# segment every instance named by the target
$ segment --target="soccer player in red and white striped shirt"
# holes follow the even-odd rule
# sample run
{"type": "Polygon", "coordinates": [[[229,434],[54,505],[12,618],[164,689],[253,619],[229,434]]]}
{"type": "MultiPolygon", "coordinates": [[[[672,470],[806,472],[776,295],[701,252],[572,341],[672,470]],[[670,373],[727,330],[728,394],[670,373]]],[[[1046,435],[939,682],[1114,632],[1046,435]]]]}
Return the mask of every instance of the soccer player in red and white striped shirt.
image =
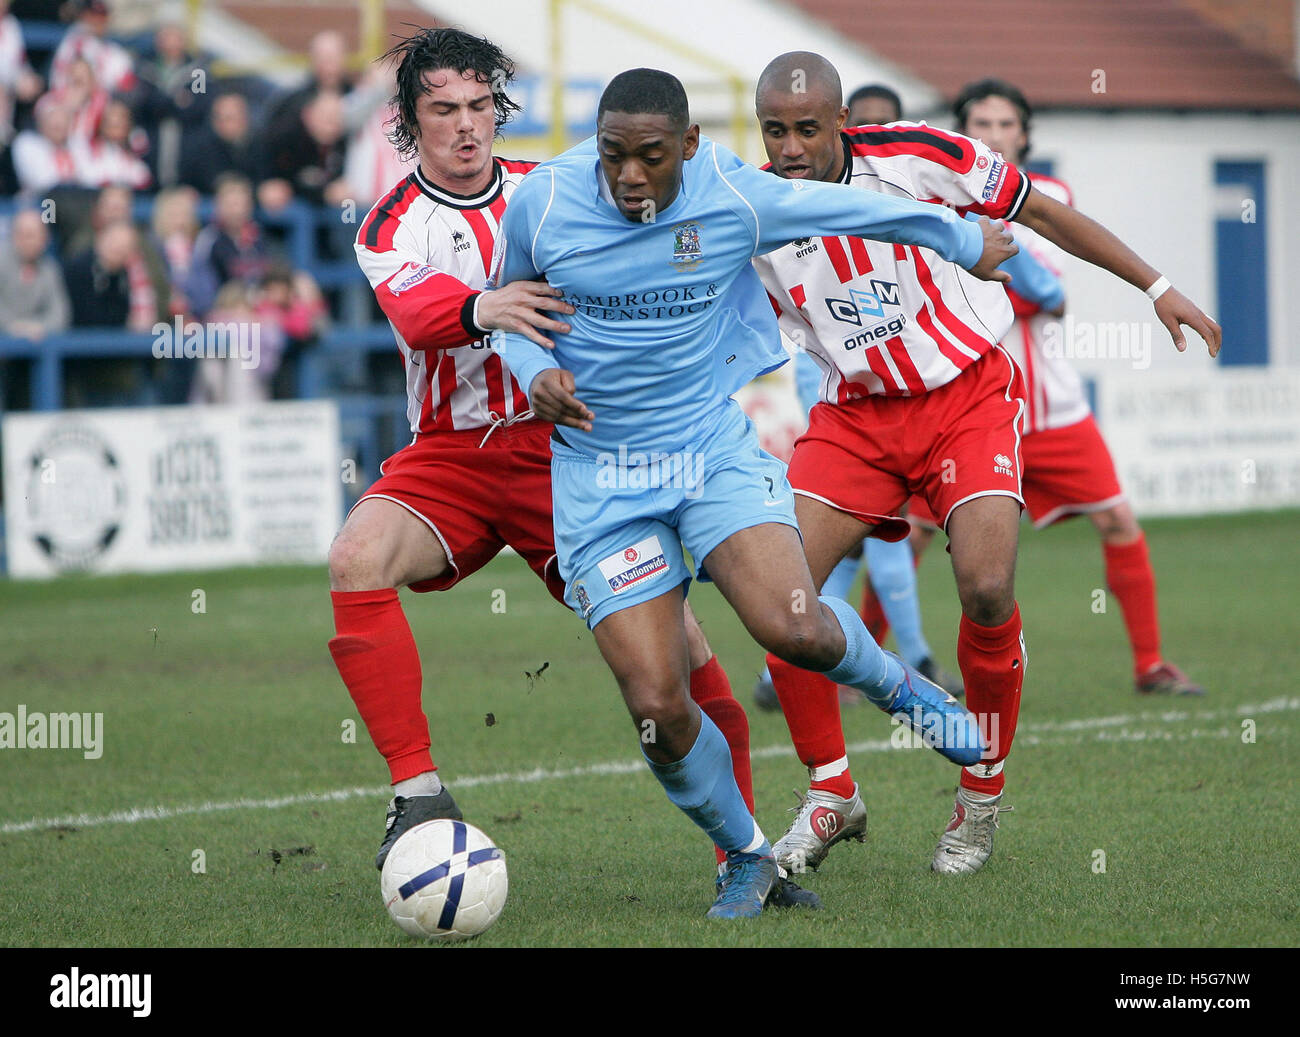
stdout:
{"type": "MultiPolygon", "coordinates": [[[[557,570],[552,524],[550,424],[534,418],[525,395],[486,337],[493,328],[516,331],[545,344],[544,333],[568,331],[561,317],[574,311],[545,282],[518,282],[485,292],[499,222],[511,193],[534,164],[497,159],[490,152],[496,131],[516,107],[502,89],[514,73],[510,61],[490,42],[450,28],[420,31],[391,52],[400,58],[394,145],[418,158],[415,170],[377,203],[361,224],[356,241],[357,258],[393,328],[405,364],[412,443],[384,463],[381,477],[358,501],[331,549],[329,564],[336,633],[329,650],[372,738],[389,765],[394,795],[377,867],[403,830],[430,818],[461,816],[432,761],[427,718],[421,708],[421,662],[396,589],[447,590],[491,560],[507,544],[521,555],[563,605],[565,588],[557,570]]],[[[753,812],[747,721],[723,671],[687,606],[691,696],[727,736],[738,785],[753,812]]],[[[818,898],[783,879],[768,904],[816,906],[818,898]]]]}
{"type": "MultiPolygon", "coordinates": [[[[985,723],[990,749],[981,763],[963,769],[954,814],[931,862],[935,871],[976,872],[989,857],[1004,785],[1003,763],[1014,737],[1026,657],[1013,587],[1021,496],[1020,471],[1025,392],[1019,367],[999,345],[1013,318],[1003,286],[978,281],[930,251],[845,237],[799,241],[755,262],[786,332],[820,362],[822,401],[811,411],[809,432],[796,444],[789,475],[798,497],[797,514],[812,574],[818,585],[866,530],[891,540],[907,533],[898,512],[913,493],[924,501],[947,531],[962,612],[957,651],[970,709],[985,723]]],[[[978,141],[915,123],[844,130],[846,113],[836,70],[820,55],[798,52],[779,56],[765,70],[757,86],[757,113],[772,172],[783,177],[837,182],[1026,224],[1061,247],[1141,288],[1162,288],[1155,310],[1182,350],[1181,323],[1195,327],[1216,354],[1220,328],[1113,235],[1087,217],[1039,192],[1016,166],[978,141]]],[[[865,810],[849,772],[835,689],[823,678],[767,657],[797,752],[810,768],[811,790],[795,823],[774,849],[785,866],[820,863],[831,844],[865,829],[865,810]]]]}
{"type": "MultiPolygon", "coordinates": [[[[1139,693],[1202,694],[1204,690],[1161,655],[1155,578],[1142,529],[1122,492],[1111,456],[1093,418],[1079,376],[1061,351],[1043,348],[1056,316],[1017,294],[1014,285],[1008,288],[1017,318],[1003,344],[1017,361],[1025,375],[1027,412],[1022,449],[1024,499],[1036,529],[1074,515],[1087,514],[1101,538],[1107,584],[1120,603],[1133,654],[1136,689],[1139,693]]],[[[953,107],[961,132],[976,138],[1018,165],[1028,149],[1031,110],[1022,93],[1013,85],[995,80],[984,80],[964,87],[953,107]]],[[[1019,225],[1014,232],[1018,244],[1059,276],[1062,264],[1058,247],[1031,228],[1019,225]]],[[[1074,204],[1067,184],[1051,177],[1029,174],[1034,189],[1066,205],[1074,204]]]]}

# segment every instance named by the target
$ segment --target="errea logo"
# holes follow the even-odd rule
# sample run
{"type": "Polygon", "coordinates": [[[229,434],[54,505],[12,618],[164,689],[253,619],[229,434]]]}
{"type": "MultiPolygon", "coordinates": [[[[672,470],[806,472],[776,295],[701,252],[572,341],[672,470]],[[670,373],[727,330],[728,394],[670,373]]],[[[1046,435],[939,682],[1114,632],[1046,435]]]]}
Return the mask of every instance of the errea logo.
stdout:
{"type": "Polygon", "coordinates": [[[994,472],[998,474],[1013,475],[1012,464],[1012,460],[1005,454],[1000,453],[994,456],[994,472]]]}

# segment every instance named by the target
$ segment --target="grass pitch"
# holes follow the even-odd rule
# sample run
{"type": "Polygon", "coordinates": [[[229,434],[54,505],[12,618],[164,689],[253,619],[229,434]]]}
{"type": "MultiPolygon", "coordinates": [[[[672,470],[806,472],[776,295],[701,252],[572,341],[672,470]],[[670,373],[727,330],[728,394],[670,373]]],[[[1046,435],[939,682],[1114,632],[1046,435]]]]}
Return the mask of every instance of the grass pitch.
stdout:
{"type": "MultiPolygon", "coordinates": [[[[823,895],[824,912],[770,914],[751,923],[717,924],[702,917],[712,898],[712,855],[701,834],[673,809],[639,760],[635,732],[587,630],[552,601],[518,558],[502,558],[449,595],[403,595],[422,654],[435,757],[464,812],[506,851],[511,895],[499,924],[468,946],[1289,946],[1300,929],[1294,876],[1300,818],[1295,762],[1300,745],[1295,571],[1300,512],[1146,524],[1159,585],[1166,654],[1211,690],[1204,700],[1137,699],[1118,604],[1093,612],[1103,564],[1092,528],[1079,521],[1041,534],[1024,529],[1018,584],[1030,659],[1004,814],[994,859],[973,879],[933,876],[927,863],[950,811],[957,771],[932,752],[891,749],[888,720],[869,706],[845,711],[845,729],[869,811],[868,843],[840,845],[806,885],[823,895]]],[[[383,912],[372,857],[383,828],[387,775],[324,648],[333,629],[323,568],[286,568],[0,584],[0,711],[103,713],[102,757],[67,749],[0,749],[1,944],[11,946],[410,946],[383,912]]],[[[780,836],[805,779],[780,716],[750,711],[758,817],[771,839],[780,836]]],[[[763,656],[712,587],[697,587],[690,599],[745,705],[763,656]]],[[[934,550],[920,569],[923,616],[935,652],[952,667],[958,609],[945,556],[934,550]]]]}

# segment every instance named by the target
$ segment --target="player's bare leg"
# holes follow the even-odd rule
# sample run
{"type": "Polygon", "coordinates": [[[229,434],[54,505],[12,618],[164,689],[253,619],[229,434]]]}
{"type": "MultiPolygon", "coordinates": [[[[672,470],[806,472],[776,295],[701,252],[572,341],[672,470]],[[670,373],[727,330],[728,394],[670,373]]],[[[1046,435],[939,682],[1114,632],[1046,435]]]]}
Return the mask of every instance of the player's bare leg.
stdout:
{"type": "Polygon", "coordinates": [[[438,538],[424,521],[394,502],[375,498],[364,500],[352,511],[330,550],[329,568],[336,634],[329,644],[331,655],[377,749],[388,763],[394,790],[386,835],[375,864],[380,868],[390,846],[405,829],[432,818],[462,816],[450,794],[443,788],[431,758],[428,722],[421,705],[422,675],[417,648],[395,588],[442,575],[449,569],[448,558],[438,538]]]}
{"type": "Polygon", "coordinates": [[[1141,694],[1202,695],[1205,689],[1191,680],[1178,667],[1162,659],[1155,579],[1144,534],[1129,503],[1124,500],[1114,506],[1088,515],[1101,538],[1107,585],[1119,602],[1133,653],[1136,689],[1141,694]]]}
{"type": "Polygon", "coordinates": [[[448,570],[448,558],[440,542],[426,522],[395,502],[378,498],[362,500],[353,510],[331,546],[329,557],[330,590],[343,591],[359,591],[401,587],[421,580],[437,578],[448,570]]]}
{"type": "Polygon", "coordinates": [[[615,677],[637,731],[643,754],[673,804],[689,816],[727,857],[727,872],[710,916],[741,917],[759,913],[779,878],[770,846],[758,826],[735,781],[729,745],[719,729],[689,697],[690,646],[684,621],[683,594],[680,586],[654,598],[610,614],[592,628],[596,643],[615,677]]]}
{"type": "Polygon", "coordinates": [[[1026,662],[1020,616],[1014,597],[1014,577],[1021,505],[1014,498],[996,495],[976,498],[955,508],[947,525],[954,573],[963,611],[958,642],[958,661],[966,686],[968,707],[979,717],[990,747],[980,763],[963,768],[953,814],[932,859],[933,870],[960,875],[978,871],[991,855],[999,810],[1004,786],[1003,763],[1013,741],[1026,662]]]}
{"type": "Polygon", "coordinates": [[[698,737],[701,713],[689,696],[689,649],[685,629],[681,588],[615,613],[602,620],[593,630],[597,646],[614,675],[641,740],[644,753],[652,763],[667,764],[685,758],[698,737]]]}

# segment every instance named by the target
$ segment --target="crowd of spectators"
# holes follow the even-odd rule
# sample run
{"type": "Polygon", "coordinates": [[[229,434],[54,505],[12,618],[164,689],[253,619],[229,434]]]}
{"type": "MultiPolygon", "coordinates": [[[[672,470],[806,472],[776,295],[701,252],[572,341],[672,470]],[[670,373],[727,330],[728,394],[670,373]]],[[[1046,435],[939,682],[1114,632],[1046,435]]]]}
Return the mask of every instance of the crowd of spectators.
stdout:
{"type": "MultiPolygon", "coordinates": [[[[383,137],[392,90],[391,73],[378,67],[354,77],[342,35],[323,31],[310,42],[308,72],[297,86],[277,88],[255,75],[219,76],[210,55],[193,50],[182,24],[163,20],[143,39],[115,38],[107,0],[70,0],[45,6],[68,24],[53,53],[30,52],[9,0],[0,0],[0,196],[9,199],[0,227],[0,335],[36,340],[76,327],[101,327],[147,332],[161,322],[258,321],[262,337],[261,364],[252,382],[232,388],[230,378],[203,365],[154,376],[153,398],[168,401],[261,398],[289,391],[278,365],[312,343],[330,320],[328,301],[307,272],[286,266],[283,245],[267,222],[297,203],[361,215],[407,171],[383,137]]],[[[70,371],[67,403],[105,402],[134,389],[117,378],[78,387],[70,371]]],[[[340,220],[339,233],[320,236],[319,251],[342,259],[354,228],[340,220]]]]}

